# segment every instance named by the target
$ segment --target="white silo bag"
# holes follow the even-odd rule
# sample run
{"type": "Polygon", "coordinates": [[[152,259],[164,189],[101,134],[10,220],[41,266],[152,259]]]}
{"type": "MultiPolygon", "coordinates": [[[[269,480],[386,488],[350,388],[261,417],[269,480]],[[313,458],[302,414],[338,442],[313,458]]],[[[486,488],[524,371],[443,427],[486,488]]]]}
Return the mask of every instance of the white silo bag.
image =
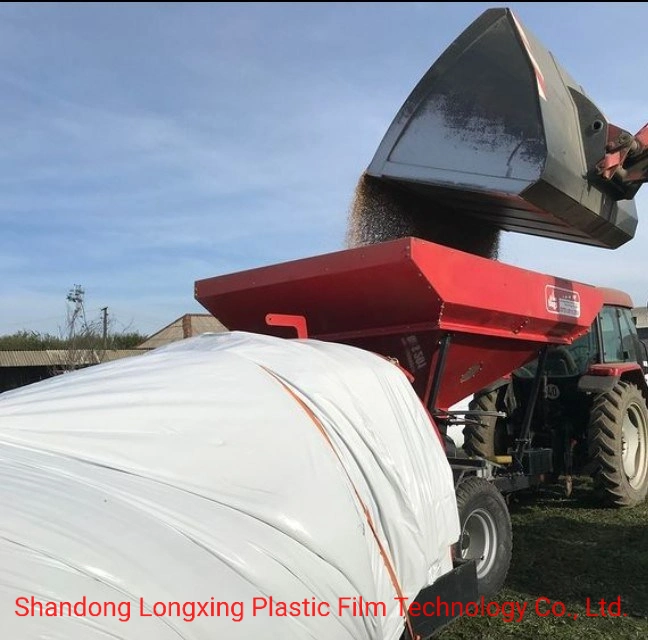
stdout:
{"type": "Polygon", "coordinates": [[[384,358],[347,346],[308,340],[286,340],[243,333],[203,335],[142,355],[66,374],[0,395],[0,629],[10,640],[115,640],[278,640],[397,640],[404,628],[398,592],[410,599],[453,567],[449,550],[460,534],[451,472],[435,429],[402,371],[384,358]]]}

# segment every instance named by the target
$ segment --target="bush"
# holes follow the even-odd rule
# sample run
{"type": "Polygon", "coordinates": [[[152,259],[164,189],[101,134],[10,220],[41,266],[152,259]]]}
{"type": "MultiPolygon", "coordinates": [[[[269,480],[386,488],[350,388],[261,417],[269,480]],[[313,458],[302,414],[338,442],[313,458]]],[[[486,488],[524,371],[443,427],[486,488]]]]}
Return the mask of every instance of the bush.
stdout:
{"type": "MultiPolygon", "coordinates": [[[[87,331],[70,339],[58,337],[51,334],[22,330],[9,335],[0,336],[0,350],[4,351],[11,350],[17,350],[22,351],[56,349],[60,350],[81,349],[103,350],[104,346],[101,333],[94,331],[87,331]]],[[[130,349],[135,348],[146,340],[147,336],[134,331],[123,333],[109,334],[106,341],[106,349],[130,349]]]]}

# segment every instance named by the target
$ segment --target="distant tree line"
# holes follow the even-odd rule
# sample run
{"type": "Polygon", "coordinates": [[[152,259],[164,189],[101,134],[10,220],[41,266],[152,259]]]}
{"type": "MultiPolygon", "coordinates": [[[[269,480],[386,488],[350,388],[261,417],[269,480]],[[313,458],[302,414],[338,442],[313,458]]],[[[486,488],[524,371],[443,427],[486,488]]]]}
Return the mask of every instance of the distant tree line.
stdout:
{"type": "Polygon", "coordinates": [[[106,337],[105,344],[101,330],[86,330],[79,334],[75,334],[71,337],[61,337],[46,333],[23,330],[7,335],[0,335],[0,350],[4,351],[11,350],[25,351],[30,350],[68,350],[73,349],[77,350],[130,349],[135,348],[146,340],[147,336],[135,331],[129,331],[121,333],[109,333],[106,337]]]}

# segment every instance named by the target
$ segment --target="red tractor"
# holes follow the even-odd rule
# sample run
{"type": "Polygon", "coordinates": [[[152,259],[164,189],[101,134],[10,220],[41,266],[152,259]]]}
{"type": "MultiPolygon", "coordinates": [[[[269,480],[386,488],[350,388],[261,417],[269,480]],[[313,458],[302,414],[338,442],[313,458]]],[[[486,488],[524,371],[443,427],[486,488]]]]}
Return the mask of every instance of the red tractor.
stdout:
{"type": "Polygon", "coordinates": [[[524,429],[525,416],[532,415],[528,434],[533,446],[548,447],[553,450],[553,476],[564,475],[567,494],[571,492],[571,475],[586,472],[592,474],[596,488],[608,504],[616,506],[633,506],[644,501],[648,492],[648,389],[645,376],[648,371],[648,356],[645,345],[639,339],[631,315],[632,301],[625,293],[603,288],[603,306],[589,331],[571,344],[549,349],[543,362],[536,360],[514,371],[511,376],[495,383],[477,393],[470,405],[470,421],[464,429],[464,448],[470,455],[493,459],[507,455],[524,429]],[[539,397],[535,407],[531,407],[533,383],[539,376],[541,383],[539,397]]]}

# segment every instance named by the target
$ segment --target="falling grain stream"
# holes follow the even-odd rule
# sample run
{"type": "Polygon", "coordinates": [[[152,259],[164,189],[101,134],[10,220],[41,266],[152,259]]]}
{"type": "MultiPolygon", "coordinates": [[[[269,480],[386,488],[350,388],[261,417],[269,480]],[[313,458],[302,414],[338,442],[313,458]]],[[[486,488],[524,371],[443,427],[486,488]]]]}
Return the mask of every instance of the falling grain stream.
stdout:
{"type": "Polygon", "coordinates": [[[413,236],[477,255],[497,260],[499,245],[499,232],[496,228],[469,218],[448,208],[442,208],[432,202],[384,181],[363,174],[358,182],[350,209],[346,242],[349,247],[361,246],[409,236],[413,236]]]}

